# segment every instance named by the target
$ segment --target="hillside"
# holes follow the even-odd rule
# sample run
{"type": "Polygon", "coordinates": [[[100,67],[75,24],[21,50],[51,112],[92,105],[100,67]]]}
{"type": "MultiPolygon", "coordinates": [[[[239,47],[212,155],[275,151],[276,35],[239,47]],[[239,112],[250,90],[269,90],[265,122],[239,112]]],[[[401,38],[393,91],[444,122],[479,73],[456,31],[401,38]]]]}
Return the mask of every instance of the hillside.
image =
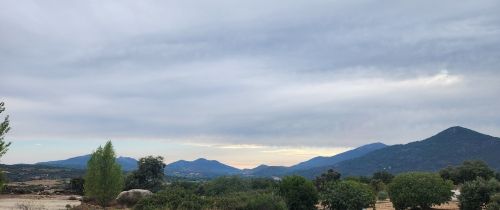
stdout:
{"type": "Polygon", "coordinates": [[[168,164],[165,168],[165,173],[172,176],[193,177],[213,177],[227,175],[231,175],[240,174],[241,170],[221,163],[215,160],[209,160],[202,158],[200,158],[193,161],[189,161],[181,160],[168,164]]]}
{"type": "Polygon", "coordinates": [[[304,162],[295,165],[290,167],[290,170],[294,171],[301,170],[309,169],[318,167],[325,166],[333,165],[342,161],[343,161],[363,156],[364,155],[373,151],[386,147],[388,146],[382,143],[378,142],[376,143],[368,144],[336,155],[335,156],[327,157],[320,156],[316,157],[304,162]]]}
{"type": "MultiPolygon", "coordinates": [[[[76,169],[85,169],[88,161],[89,160],[91,155],[87,155],[79,156],[62,160],[51,161],[43,162],[36,163],[36,165],[41,165],[52,166],[69,168],[76,169]]],[[[124,171],[131,171],[136,169],[137,167],[137,160],[134,159],[129,157],[119,157],[118,156],[117,161],[121,166],[124,171]]]]}
{"type": "Polygon", "coordinates": [[[421,141],[412,142],[407,144],[391,146],[374,151],[363,156],[350,160],[344,161],[334,165],[316,168],[298,172],[309,177],[315,176],[329,168],[334,168],[345,175],[369,175],[376,171],[382,170],[386,170],[392,173],[398,173],[410,171],[437,171],[449,165],[459,165],[465,160],[482,160],[486,162],[493,168],[500,171],[500,138],[487,135],[465,128],[456,126],[449,128],[431,137],[421,141]]]}

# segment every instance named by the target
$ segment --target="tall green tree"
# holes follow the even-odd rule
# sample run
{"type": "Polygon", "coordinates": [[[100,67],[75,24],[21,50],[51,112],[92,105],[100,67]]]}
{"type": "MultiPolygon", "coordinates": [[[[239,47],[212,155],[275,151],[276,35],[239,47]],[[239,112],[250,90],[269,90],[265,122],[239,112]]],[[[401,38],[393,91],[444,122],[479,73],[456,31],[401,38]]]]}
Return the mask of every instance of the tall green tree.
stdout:
{"type": "MultiPolygon", "coordinates": [[[[0,123],[0,158],[7,152],[11,142],[5,142],[4,139],[5,134],[10,130],[9,123],[9,116],[7,115],[4,119],[2,123],[0,123]]],[[[3,171],[0,170],[0,192],[3,188],[3,185],[5,181],[5,176],[3,175],[3,171]]],[[[0,114],[5,110],[4,106],[4,102],[0,102],[0,114]]]]}
{"type": "Polygon", "coordinates": [[[116,161],[116,156],[111,141],[108,141],[104,147],[99,146],[97,150],[93,152],[90,159],[87,164],[87,171],[85,177],[84,191],[85,195],[95,199],[101,206],[107,206],[120,193],[123,188],[123,177],[121,167],[116,161]]]}
{"type": "Polygon", "coordinates": [[[138,161],[138,169],[134,171],[128,175],[125,181],[125,189],[146,189],[155,192],[159,191],[163,187],[164,183],[164,171],[165,165],[163,157],[159,156],[156,157],[150,156],[142,158],[138,161]]]}
{"type": "Polygon", "coordinates": [[[374,193],[371,189],[367,184],[361,183],[354,181],[336,181],[334,182],[330,182],[325,185],[323,190],[320,194],[321,203],[326,209],[335,210],[357,210],[375,206],[376,198],[374,193]]]}

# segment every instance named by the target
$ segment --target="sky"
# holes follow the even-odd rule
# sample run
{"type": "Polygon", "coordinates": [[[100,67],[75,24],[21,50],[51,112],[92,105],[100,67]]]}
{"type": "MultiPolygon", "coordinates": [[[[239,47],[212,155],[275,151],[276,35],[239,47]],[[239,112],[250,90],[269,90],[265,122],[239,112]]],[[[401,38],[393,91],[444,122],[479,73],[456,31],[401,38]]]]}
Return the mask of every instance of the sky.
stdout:
{"type": "Polygon", "coordinates": [[[254,167],[260,164],[277,165],[292,165],[316,156],[330,156],[369,143],[402,144],[427,138],[446,128],[458,125],[495,136],[500,135],[500,1],[470,1],[388,1],[382,0],[324,1],[320,0],[254,1],[132,1],[55,1],[5,0],[0,2],[0,101],[4,101],[7,109],[1,116],[10,115],[12,129],[5,138],[13,143],[10,150],[0,161],[9,164],[56,160],[89,153],[108,140],[112,140],[118,155],[137,158],[152,155],[163,155],[168,163],[181,159],[192,160],[202,157],[216,160],[240,168],[254,167]]]}

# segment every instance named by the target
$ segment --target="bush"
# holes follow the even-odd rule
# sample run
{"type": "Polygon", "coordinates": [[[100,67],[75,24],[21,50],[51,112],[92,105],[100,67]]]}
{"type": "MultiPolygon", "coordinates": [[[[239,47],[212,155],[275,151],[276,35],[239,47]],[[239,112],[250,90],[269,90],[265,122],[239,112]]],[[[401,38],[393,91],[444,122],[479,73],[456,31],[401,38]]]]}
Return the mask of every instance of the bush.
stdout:
{"type": "Polygon", "coordinates": [[[303,177],[299,176],[285,176],[282,180],[279,186],[279,192],[284,198],[289,209],[292,210],[302,210],[315,209],[315,205],[317,204],[318,200],[318,194],[312,182],[307,180],[303,177]]]}
{"type": "Polygon", "coordinates": [[[394,175],[386,171],[377,171],[379,172],[375,172],[372,177],[372,181],[375,180],[379,180],[385,184],[389,184],[392,180],[394,177],[394,175]]]}
{"type": "Polygon", "coordinates": [[[84,179],[80,177],[78,178],[72,178],[70,181],[70,190],[74,193],[79,195],[83,195],[84,191],[84,179]]]}
{"type": "Polygon", "coordinates": [[[388,187],[388,193],[392,203],[396,209],[416,208],[419,207],[424,209],[429,208],[433,205],[438,205],[451,200],[453,186],[452,182],[443,180],[439,175],[431,173],[412,172],[410,173],[406,173],[396,176],[388,187]]]}
{"type": "Polygon", "coordinates": [[[314,179],[314,183],[318,191],[322,191],[326,185],[330,182],[337,181],[340,179],[341,175],[340,173],[333,170],[334,169],[329,169],[328,171],[322,174],[314,179]]]}
{"type": "Polygon", "coordinates": [[[382,201],[388,199],[388,193],[385,191],[381,191],[377,193],[377,199],[382,201]]]}
{"type": "Polygon", "coordinates": [[[203,185],[204,192],[208,195],[212,196],[219,195],[227,194],[237,192],[246,191],[250,190],[250,182],[241,178],[237,176],[229,176],[227,177],[220,177],[208,182],[203,185]]]}
{"type": "Polygon", "coordinates": [[[326,185],[324,191],[320,193],[320,197],[322,205],[328,209],[335,210],[356,210],[366,208],[374,205],[376,201],[375,195],[371,189],[367,184],[360,183],[355,181],[340,181],[336,182],[331,182],[326,185]]]}
{"type": "Polygon", "coordinates": [[[496,193],[496,194],[490,197],[490,200],[486,207],[487,210],[500,210],[500,193],[496,193]]]}
{"type": "Polygon", "coordinates": [[[461,189],[461,194],[458,196],[460,209],[468,210],[472,210],[481,209],[486,206],[487,203],[490,202],[490,199],[495,193],[500,192],[500,183],[494,179],[487,181],[481,178],[477,178],[476,180],[464,183],[461,189]]]}
{"type": "Polygon", "coordinates": [[[262,193],[254,191],[249,192],[243,192],[230,194],[222,196],[210,197],[207,205],[206,206],[207,209],[217,209],[240,210],[286,210],[287,208],[285,201],[280,197],[274,194],[270,193],[262,193]]]}
{"type": "Polygon", "coordinates": [[[141,210],[164,209],[202,209],[204,203],[202,199],[191,192],[181,188],[176,187],[172,188],[168,188],[165,190],[152,195],[141,200],[134,206],[134,210],[141,210]]]}

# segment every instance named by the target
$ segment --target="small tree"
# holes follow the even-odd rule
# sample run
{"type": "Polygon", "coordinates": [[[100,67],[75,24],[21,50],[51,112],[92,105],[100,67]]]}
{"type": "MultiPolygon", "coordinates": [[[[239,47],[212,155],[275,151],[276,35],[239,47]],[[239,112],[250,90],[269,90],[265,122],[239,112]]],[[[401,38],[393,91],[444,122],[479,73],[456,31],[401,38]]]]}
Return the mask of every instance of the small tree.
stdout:
{"type": "Polygon", "coordinates": [[[150,156],[142,158],[138,161],[138,169],[127,176],[125,183],[125,189],[146,189],[155,192],[159,191],[162,187],[164,183],[164,169],[166,165],[163,161],[163,157],[159,156],[156,157],[150,156]]]}
{"type": "Polygon", "coordinates": [[[388,187],[388,193],[392,203],[397,210],[409,208],[415,208],[419,207],[423,209],[428,209],[433,205],[438,205],[451,200],[453,185],[451,181],[444,181],[439,175],[432,173],[412,172],[410,173],[406,173],[396,176],[388,187]]]}
{"type": "Polygon", "coordinates": [[[116,156],[111,141],[107,141],[103,149],[100,145],[97,150],[92,155],[87,164],[87,171],[85,177],[84,190],[86,195],[95,199],[103,206],[107,206],[121,191],[123,187],[123,179],[121,167],[116,162],[116,156]]]}
{"type": "Polygon", "coordinates": [[[315,205],[317,204],[318,200],[318,194],[312,182],[307,180],[303,177],[299,176],[287,176],[283,178],[280,184],[279,189],[280,194],[284,197],[288,207],[291,210],[304,210],[315,209],[315,205]]]}
{"type": "Polygon", "coordinates": [[[339,172],[332,170],[334,169],[329,169],[328,171],[315,178],[314,183],[318,191],[322,191],[327,183],[335,181],[337,181],[340,179],[341,175],[339,172]]]}
{"type": "Polygon", "coordinates": [[[490,199],[495,193],[500,192],[500,183],[494,179],[487,181],[480,177],[475,180],[469,181],[464,183],[461,189],[461,193],[458,197],[459,201],[460,209],[467,210],[479,210],[486,206],[487,203],[490,202],[490,199]]]}
{"type": "Polygon", "coordinates": [[[389,184],[392,180],[394,177],[394,175],[386,171],[377,171],[379,172],[375,172],[372,176],[372,180],[379,180],[383,182],[385,184],[389,184]]]}
{"type": "MultiPolygon", "coordinates": [[[[0,159],[8,150],[8,149],[11,144],[11,142],[5,142],[4,139],[6,133],[10,130],[9,123],[9,116],[7,115],[4,119],[2,123],[0,123],[0,159]]],[[[4,182],[7,182],[4,180],[6,180],[3,174],[3,171],[0,170],[0,192],[3,188],[4,182]]],[[[0,114],[5,110],[4,106],[4,102],[0,102],[0,114]]]]}
{"type": "Polygon", "coordinates": [[[374,205],[376,201],[376,197],[372,190],[367,184],[363,184],[355,181],[339,181],[337,182],[331,182],[326,185],[324,191],[320,193],[320,197],[322,205],[331,210],[357,210],[370,207],[374,205]]]}

